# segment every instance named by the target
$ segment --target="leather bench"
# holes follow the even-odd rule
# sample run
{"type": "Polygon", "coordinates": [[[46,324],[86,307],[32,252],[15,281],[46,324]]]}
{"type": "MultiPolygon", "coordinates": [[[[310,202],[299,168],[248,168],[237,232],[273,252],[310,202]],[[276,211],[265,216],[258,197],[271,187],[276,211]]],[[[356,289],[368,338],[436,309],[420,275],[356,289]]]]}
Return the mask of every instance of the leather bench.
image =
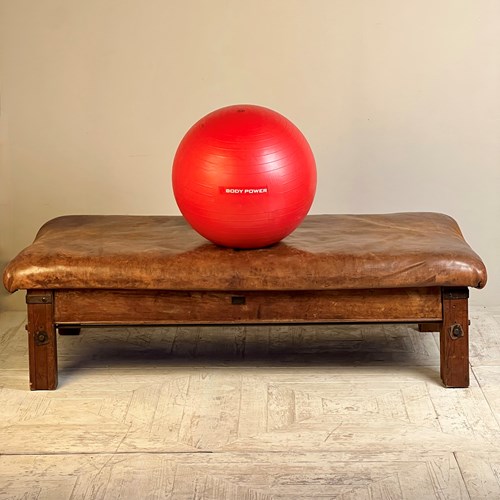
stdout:
{"type": "Polygon", "coordinates": [[[441,377],[446,387],[467,387],[469,383],[468,348],[468,287],[482,288],[486,282],[486,268],[464,239],[456,222],[448,216],[435,213],[400,213],[384,215],[309,215],[296,231],[277,245],[259,250],[240,250],[217,247],[200,236],[180,216],[65,216],[49,221],[39,231],[34,242],[11,261],[4,271],[4,284],[8,291],[27,290],[30,378],[31,389],[55,389],[57,385],[57,359],[56,328],[60,333],[77,332],[82,325],[124,325],[304,323],[418,323],[422,331],[440,331],[441,377]]]}

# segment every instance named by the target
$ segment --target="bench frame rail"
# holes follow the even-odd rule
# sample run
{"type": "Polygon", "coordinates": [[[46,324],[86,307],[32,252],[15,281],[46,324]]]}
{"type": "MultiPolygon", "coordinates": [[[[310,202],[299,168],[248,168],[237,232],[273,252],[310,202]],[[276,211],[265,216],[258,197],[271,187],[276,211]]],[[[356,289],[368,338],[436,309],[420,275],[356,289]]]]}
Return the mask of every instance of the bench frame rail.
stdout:
{"type": "Polygon", "coordinates": [[[58,378],[56,329],[61,334],[78,334],[81,326],[114,325],[236,324],[365,323],[418,323],[420,331],[440,331],[440,375],[445,387],[469,387],[468,316],[468,288],[436,287],[415,288],[354,290],[287,291],[195,291],[78,289],[74,290],[28,290],[26,297],[28,316],[30,386],[32,390],[52,390],[57,388],[58,378]]]}

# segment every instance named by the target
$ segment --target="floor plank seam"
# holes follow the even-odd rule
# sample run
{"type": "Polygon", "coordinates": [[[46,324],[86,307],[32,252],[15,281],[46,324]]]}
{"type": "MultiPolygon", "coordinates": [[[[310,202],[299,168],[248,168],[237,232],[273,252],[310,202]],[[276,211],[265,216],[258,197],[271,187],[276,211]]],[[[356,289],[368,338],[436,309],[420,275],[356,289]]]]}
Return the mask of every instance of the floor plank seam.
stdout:
{"type": "Polygon", "coordinates": [[[468,488],[466,479],[464,476],[463,471],[460,465],[459,461],[457,457],[457,451],[453,451],[452,454],[454,459],[456,463],[461,476],[462,480],[467,492],[469,499],[472,499],[471,493],[468,488]]]}
{"type": "Polygon", "coordinates": [[[438,333],[420,335],[405,328],[378,326],[358,341],[362,327],[346,327],[334,332],[322,327],[317,329],[280,328],[250,329],[246,338],[242,331],[178,329],[175,340],[159,331],[123,330],[119,336],[105,330],[87,339],[61,338],[62,385],[58,391],[29,392],[26,339],[20,315],[6,316],[1,328],[0,391],[0,493],[12,498],[36,497],[68,499],[107,496],[111,498],[168,498],[167,491],[175,498],[270,498],[275,494],[284,498],[343,498],[472,499],[500,497],[498,440],[500,436],[500,325],[489,311],[480,311],[481,331],[471,335],[471,349],[478,353],[479,367],[470,362],[470,389],[450,390],[440,386],[438,333]],[[175,344],[170,356],[163,346],[175,344]]]}
{"type": "MultiPolygon", "coordinates": [[[[0,453],[0,457],[29,457],[33,456],[40,457],[76,456],[97,455],[109,456],[126,455],[194,455],[201,454],[199,455],[218,454],[251,454],[252,452],[241,451],[243,452],[225,451],[219,452],[206,450],[192,451],[158,451],[150,450],[148,451],[124,451],[114,452],[88,451],[66,452],[55,452],[35,453],[31,452],[27,453],[18,453],[12,452],[0,453]]],[[[268,452],[271,453],[283,453],[281,450],[276,452],[268,452]]],[[[258,454],[263,452],[254,452],[258,454]]]]}
{"type": "Polygon", "coordinates": [[[483,397],[489,409],[495,420],[499,426],[500,428],[500,413],[498,416],[497,414],[492,407],[488,398],[484,391],[484,389],[481,384],[475,372],[475,367],[470,366],[472,367],[470,369],[473,376],[477,383],[483,397]]]}

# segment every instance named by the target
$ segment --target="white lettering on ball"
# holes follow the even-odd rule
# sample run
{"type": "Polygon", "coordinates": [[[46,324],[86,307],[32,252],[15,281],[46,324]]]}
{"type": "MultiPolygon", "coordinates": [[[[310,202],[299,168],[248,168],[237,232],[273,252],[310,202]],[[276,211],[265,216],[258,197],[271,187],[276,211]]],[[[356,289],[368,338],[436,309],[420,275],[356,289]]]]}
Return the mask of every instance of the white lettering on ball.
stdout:
{"type": "Polygon", "coordinates": [[[220,186],[219,190],[221,194],[230,194],[234,195],[234,194],[238,195],[243,194],[253,195],[262,194],[268,194],[268,186],[260,187],[242,187],[244,188],[236,187],[226,187],[220,186]]]}

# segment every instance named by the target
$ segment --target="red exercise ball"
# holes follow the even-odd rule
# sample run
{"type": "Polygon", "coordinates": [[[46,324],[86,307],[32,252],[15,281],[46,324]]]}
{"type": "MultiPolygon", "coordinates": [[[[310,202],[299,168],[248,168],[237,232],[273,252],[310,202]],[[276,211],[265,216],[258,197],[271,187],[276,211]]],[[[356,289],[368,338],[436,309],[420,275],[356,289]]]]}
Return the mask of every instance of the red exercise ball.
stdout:
{"type": "Polygon", "coordinates": [[[175,198],[181,212],[192,227],[204,237],[216,244],[234,248],[256,248],[268,246],[279,241],[293,231],[302,221],[310,209],[316,191],[316,169],[314,157],[308,142],[298,128],[282,115],[267,108],[253,105],[236,105],[222,108],[207,115],[192,126],[181,141],[174,159],[172,177],[175,198]]]}

